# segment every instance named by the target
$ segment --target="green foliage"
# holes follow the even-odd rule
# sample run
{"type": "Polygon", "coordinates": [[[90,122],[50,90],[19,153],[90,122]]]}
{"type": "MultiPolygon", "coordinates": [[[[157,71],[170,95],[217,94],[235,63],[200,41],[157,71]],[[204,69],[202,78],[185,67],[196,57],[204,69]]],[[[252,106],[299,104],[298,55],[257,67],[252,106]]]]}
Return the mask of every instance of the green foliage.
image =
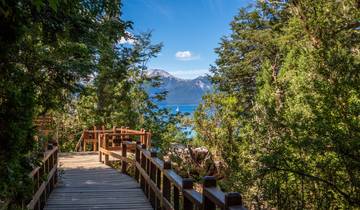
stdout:
{"type": "MultiPolygon", "coordinates": [[[[106,48],[109,52],[103,57],[99,56],[97,65],[97,71],[92,80],[85,84],[85,88],[78,97],[74,98],[73,103],[74,114],[68,114],[65,118],[78,120],[77,125],[81,128],[87,128],[93,125],[103,125],[107,127],[118,126],[125,126],[135,129],[139,129],[143,128],[152,132],[152,142],[157,146],[164,150],[169,146],[170,142],[177,141],[186,138],[183,136],[179,137],[181,128],[176,125],[181,121],[181,116],[169,114],[169,110],[161,109],[157,106],[157,102],[162,100],[166,97],[166,93],[160,93],[153,95],[148,95],[145,89],[146,85],[155,87],[161,84],[160,78],[148,78],[146,63],[160,52],[162,44],[151,44],[151,33],[144,33],[139,35],[134,35],[130,37],[133,41],[133,45],[114,43],[115,47],[110,50],[106,48]]],[[[75,124],[70,124],[73,129],[75,124]]]]}
{"type": "Polygon", "coordinates": [[[305,1],[259,1],[255,7],[241,10],[231,24],[233,32],[230,37],[222,39],[221,45],[216,51],[220,56],[212,70],[215,74],[212,78],[220,92],[208,96],[197,112],[196,130],[205,144],[219,151],[225,162],[231,166],[231,173],[222,181],[226,188],[226,182],[235,182],[228,189],[242,191],[249,205],[268,208],[273,207],[280,209],[345,209],[360,207],[360,163],[359,159],[360,151],[360,125],[359,110],[360,86],[359,21],[360,15],[358,2],[354,1],[305,1]],[[227,139],[231,135],[232,143],[228,144],[227,139]]]}
{"type": "Polygon", "coordinates": [[[31,185],[27,174],[32,169],[31,162],[24,160],[31,155],[34,144],[33,136],[35,135],[32,120],[39,115],[62,109],[72,98],[74,93],[81,90],[83,81],[87,80],[95,70],[96,64],[96,56],[106,54],[105,47],[109,47],[117,40],[124,36],[126,28],[130,26],[129,22],[122,21],[120,17],[120,2],[116,0],[112,1],[75,1],[39,0],[35,1],[9,0],[0,1],[0,114],[0,200],[11,200],[15,204],[27,199],[31,185]]]}

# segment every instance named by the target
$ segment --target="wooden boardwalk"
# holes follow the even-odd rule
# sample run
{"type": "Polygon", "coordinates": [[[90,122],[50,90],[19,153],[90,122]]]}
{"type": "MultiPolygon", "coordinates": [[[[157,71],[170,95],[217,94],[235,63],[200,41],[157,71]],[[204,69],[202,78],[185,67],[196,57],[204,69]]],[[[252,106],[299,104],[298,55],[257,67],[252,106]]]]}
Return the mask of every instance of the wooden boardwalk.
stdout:
{"type": "Polygon", "coordinates": [[[50,196],[45,207],[46,210],[66,210],[71,209],[75,210],[88,209],[125,209],[129,210],[133,209],[142,210],[148,210],[153,209],[137,182],[132,178],[113,169],[99,162],[97,153],[71,153],[59,155],[59,163],[60,167],[59,172],[60,176],[58,184],[50,196]]]}
{"type": "Polygon", "coordinates": [[[190,178],[184,178],[178,175],[172,168],[171,160],[163,160],[159,158],[156,150],[151,149],[151,133],[144,130],[137,131],[122,127],[118,129],[114,126],[112,130],[106,130],[103,126],[102,130],[84,131],[79,145],[80,149],[82,141],[86,148],[88,143],[95,144],[97,139],[97,146],[98,152],[64,153],[58,155],[58,146],[48,145],[49,150],[45,153],[40,165],[32,170],[29,175],[33,181],[33,196],[27,205],[27,209],[42,210],[64,210],[71,209],[75,210],[98,209],[148,210],[152,209],[181,210],[213,210],[217,209],[228,210],[245,210],[240,193],[234,192],[225,193],[217,187],[216,177],[210,176],[203,177],[202,190],[198,191],[194,186],[194,180],[190,178]],[[108,166],[112,161],[117,161],[121,163],[121,172],[126,173],[130,168],[134,169],[134,177],[130,177],[108,166]],[[100,164],[99,159],[105,162],[100,164]]]}

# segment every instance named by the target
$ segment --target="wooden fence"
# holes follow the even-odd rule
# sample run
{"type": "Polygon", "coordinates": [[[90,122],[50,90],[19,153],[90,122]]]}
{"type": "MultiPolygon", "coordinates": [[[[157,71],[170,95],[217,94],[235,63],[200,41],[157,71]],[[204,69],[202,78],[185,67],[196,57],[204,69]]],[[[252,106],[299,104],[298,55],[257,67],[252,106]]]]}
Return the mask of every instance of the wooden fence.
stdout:
{"type": "Polygon", "coordinates": [[[33,195],[31,201],[27,205],[27,209],[34,209],[38,210],[42,209],[45,205],[47,199],[51,192],[54,188],[57,181],[58,146],[54,146],[52,149],[45,152],[44,157],[42,161],[40,166],[35,168],[29,175],[32,180],[34,184],[33,189],[33,195]]]}
{"type": "MultiPolygon", "coordinates": [[[[108,134],[106,137],[109,143],[113,144],[117,144],[119,146],[122,141],[134,141],[138,140],[149,147],[150,147],[151,143],[151,132],[142,129],[139,131],[130,129],[126,127],[115,127],[115,126],[111,129],[107,129],[102,125],[101,128],[94,126],[93,129],[85,130],[82,133],[75,147],[75,151],[87,151],[88,145],[92,145],[91,146],[92,151],[99,151],[99,141],[100,135],[108,134]]],[[[113,145],[110,147],[114,147],[113,145]]]]}
{"type": "Polygon", "coordinates": [[[121,171],[125,173],[129,164],[135,165],[135,173],[134,177],[141,187],[154,209],[173,210],[194,210],[213,210],[217,209],[228,210],[242,210],[246,209],[242,205],[242,199],[240,194],[235,192],[229,193],[224,193],[216,187],[216,181],[215,177],[207,176],[203,178],[202,192],[198,192],[194,188],[192,179],[180,177],[171,167],[171,162],[162,160],[157,157],[157,152],[153,151],[139,141],[135,145],[134,142],[123,141],[121,144],[121,154],[109,149],[105,135],[99,139],[100,150],[99,148],[99,161],[109,164],[110,157],[121,161],[121,171]],[[135,160],[128,157],[128,153],[132,152],[129,148],[135,147],[135,160]]]}

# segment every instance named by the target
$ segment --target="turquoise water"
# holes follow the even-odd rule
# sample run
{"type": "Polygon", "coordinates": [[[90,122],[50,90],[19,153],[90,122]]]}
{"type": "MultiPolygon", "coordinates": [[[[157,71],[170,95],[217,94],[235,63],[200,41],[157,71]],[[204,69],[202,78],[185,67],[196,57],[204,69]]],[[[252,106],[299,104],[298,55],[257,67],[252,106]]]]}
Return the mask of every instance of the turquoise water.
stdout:
{"type": "MultiPolygon", "coordinates": [[[[184,114],[187,113],[192,117],[198,105],[199,104],[193,104],[189,105],[185,104],[187,105],[159,105],[159,108],[166,108],[170,109],[173,114],[176,114],[177,112],[184,113],[184,114]]],[[[186,133],[187,137],[188,138],[190,139],[195,136],[195,131],[194,131],[192,126],[187,127],[183,128],[183,132],[186,133]]]]}
{"type": "Polygon", "coordinates": [[[187,105],[189,104],[183,105],[179,104],[181,105],[161,105],[158,107],[163,108],[169,108],[172,112],[173,113],[179,112],[184,113],[189,113],[191,115],[194,113],[198,105],[197,104],[193,104],[187,105]]]}

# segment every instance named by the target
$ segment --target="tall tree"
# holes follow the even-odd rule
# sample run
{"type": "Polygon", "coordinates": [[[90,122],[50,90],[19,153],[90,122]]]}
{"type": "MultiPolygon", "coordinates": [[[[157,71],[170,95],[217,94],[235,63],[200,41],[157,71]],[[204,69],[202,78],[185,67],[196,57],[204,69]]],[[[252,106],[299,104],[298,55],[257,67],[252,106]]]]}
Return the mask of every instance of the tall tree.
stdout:
{"type": "Polygon", "coordinates": [[[0,2],[0,98],[0,199],[11,199],[15,201],[21,201],[24,197],[24,190],[31,189],[27,174],[32,166],[25,160],[29,155],[34,143],[32,137],[34,133],[32,121],[38,115],[47,113],[50,109],[60,109],[71,98],[72,94],[82,88],[82,81],[87,80],[94,71],[97,56],[106,54],[104,47],[109,46],[125,35],[126,28],[130,27],[131,23],[122,21],[120,17],[120,2],[116,0],[112,1],[68,1],[46,0],[31,1],[15,0],[6,0],[0,2]]]}
{"type": "MultiPolygon", "coordinates": [[[[353,0],[337,1],[270,1],[258,1],[255,7],[242,9],[231,24],[233,32],[230,37],[224,38],[216,52],[220,55],[213,70],[213,80],[222,94],[228,97],[220,102],[210,101],[220,106],[214,112],[220,112],[229,106],[238,115],[230,115],[232,120],[238,122],[237,146],[239,150],[238,157],[227,161],[239,163],[239,169],[228,177],[238,177],[239,183],[232,186],[243,191],[249,201],[253,201],[260,206],[276,207],[280,209],[312,209],[355,208],[360,206],[360,162],[359,158],[360,150],[360,111],[360,85],[359,22],[360,14],[358,2],[353,0]],[[225,102],[234,97],[238,106],[231,106],[225,102]]],[[[214,145],[227,155],[228,150],[221,150],[225,140],[214,145]]],[[[211,115],[214,113],[199,110],[200,114],[211,115]]],[[[203,131],[198,125],[200,135],[203,131]]],[[[218,129],[224,129],[217,124],[218,129]]]]}
{"type": "Polygon", "coordinates": [[[147,70],[147,62],[152,58],[157,56],[161,49],[162,44],[151,44],[151,33],[143,33],[139,35],[132,35],[128,33],[128,42],[116,43],[113,47],[111,57],[108,53],[104,59],[100,57],[97,66],[97,71],[92,80],[87,84],[84,92],[79,97],[75,99],[75,106],[76,114],[71,116],[80,120],[80,126],[87,127],[94,125],[117,126],[127,126],[133,128],[151,130],[153,135],[152,138],[155,144],[163,149],[167,148],[170,142],[174,141],[176,134],[179,134],[181,129],[177,124],[181,121],[181,115],[171,114],[169,110],[158,107],[158,102],[164,100],[166,96],[166,92],[160,92],[150,95],[146,92],[146,87],[151,86],[156,87],[160,86],[162,82],[160,78],[149,77],[147,70]]]}

